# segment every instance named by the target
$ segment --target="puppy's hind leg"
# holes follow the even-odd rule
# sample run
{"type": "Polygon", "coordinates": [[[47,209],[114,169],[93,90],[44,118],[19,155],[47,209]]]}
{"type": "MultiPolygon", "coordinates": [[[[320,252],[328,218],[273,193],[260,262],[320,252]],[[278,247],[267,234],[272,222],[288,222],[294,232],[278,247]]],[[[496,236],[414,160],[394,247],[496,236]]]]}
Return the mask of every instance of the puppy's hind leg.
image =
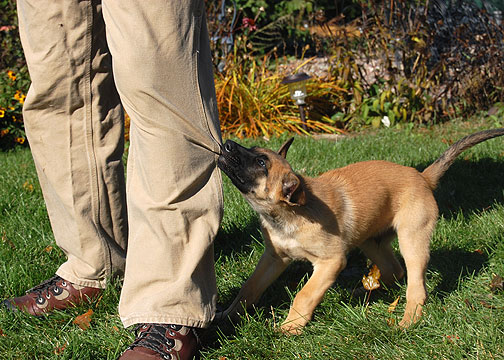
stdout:
{"type": "Polygon", "coordinates": [[[422,308],[425,303],[427,296],[425,281],[426,272],[430,256],[429,254],[430,240],[435,225],[437,214],[436,210],[436,216],[429,216],[429,214],[420,212],[415,214],[419,217],[413,219],[409,215],[407,221],[402,222],[403,225],[399,226],[397,230],[400,250],[405,262],[407,273],[407,277],[406,306],[403,318],[399,324],[402,327],[407,327],[418,320],[422,314],[422,308]]]}
{"type": "Polygon", "coordinates": [[[392,240],[397,236],[394,231],[381,236],[378,238],[372,238],[367,240],[359,246],[359,247],[372,262],[378,266],[381,274],[381,281],[387,285],[391,285],[396,281],[401,279],[404,275],[404,270],[395,255],[391,245],[392,240]]]}

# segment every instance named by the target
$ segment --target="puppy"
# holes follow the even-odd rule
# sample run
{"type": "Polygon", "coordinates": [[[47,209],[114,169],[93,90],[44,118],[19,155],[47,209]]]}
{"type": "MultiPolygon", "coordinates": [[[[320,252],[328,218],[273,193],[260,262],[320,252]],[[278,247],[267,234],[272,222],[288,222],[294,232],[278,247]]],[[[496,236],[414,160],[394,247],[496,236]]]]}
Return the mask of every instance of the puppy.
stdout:
{"type": "Polygon", "coordinates": [[[295,297],[287,318],[280,328],[286,334],[298,334],[311,318],[314,310],[346,265],[346,255],[352,248],[359,247],[370,260],[379,267],[383,283],[390,284],[404,276],[404,270],[394,255],[390,242],[397,236],[407,272],[406,308],[400,326],[407,327],[420,318],[427,297],[425,278],[429,257],[429,243],[438,215],[438,208],[433,193],[440,179],[461,152],[485,140],[504,135],[504,128],[479,132],[465,137],[451,146],[432,164],[421,173],[412,168],[385,161],[363,161],[324,173],[318,177],[313,178],[294,173],[285,156],[294,138],[289,140],[276,152],[260,147],[245,148],[230,140],[225,143],[218,161],[219,166],[259,215],[265,247],[265,251],[251,276],[245,283],[228,309],[220,314],[220,318],[234,317],[242,310],[254,304],[265,290],[286,268],[293,259],[309,260],[313,266],[313,274],[295,297]]]}

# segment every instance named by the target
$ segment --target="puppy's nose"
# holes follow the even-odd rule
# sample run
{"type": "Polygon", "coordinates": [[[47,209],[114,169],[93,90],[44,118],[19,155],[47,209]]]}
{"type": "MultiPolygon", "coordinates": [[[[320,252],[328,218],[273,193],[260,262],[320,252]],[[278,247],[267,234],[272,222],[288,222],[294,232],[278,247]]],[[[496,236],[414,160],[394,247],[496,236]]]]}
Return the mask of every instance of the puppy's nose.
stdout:
{"type": "Polygon", "coordinates": [[[224,144],[224,150],[227,152],[233,152],[235,150],[236,146],[236,145],[233,141],[229,140],[224,144]]]}

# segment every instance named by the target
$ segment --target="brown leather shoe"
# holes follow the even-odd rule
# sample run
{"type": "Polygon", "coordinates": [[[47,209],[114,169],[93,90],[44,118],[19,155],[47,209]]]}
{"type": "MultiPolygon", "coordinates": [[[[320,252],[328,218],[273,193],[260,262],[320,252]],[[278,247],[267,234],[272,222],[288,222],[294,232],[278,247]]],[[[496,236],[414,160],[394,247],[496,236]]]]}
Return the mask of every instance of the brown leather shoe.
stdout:
{"type": "Polygon", "coordinates": [[[26,295],[2,301],[3,306],[13,311],[20,310],[32,315],[38,316],[46,314],[56,309],[61,310],[85,303],[89,303],[102,292],[102,289],[90,287],[83,287],[69,282],[56,275],[50,279],[42,283],[27,291],[26,295]]]}
{"type": "Polygon", "coordinates": [[[178,360],[190,360],[198,357],[199,339],[194,329],[186,326],[167,324],[141,324],[136,328],[137,336],[135,340],[126,350],[118,360],[149,360],[160,359],[165,360],[169,359],[178,360]]]}

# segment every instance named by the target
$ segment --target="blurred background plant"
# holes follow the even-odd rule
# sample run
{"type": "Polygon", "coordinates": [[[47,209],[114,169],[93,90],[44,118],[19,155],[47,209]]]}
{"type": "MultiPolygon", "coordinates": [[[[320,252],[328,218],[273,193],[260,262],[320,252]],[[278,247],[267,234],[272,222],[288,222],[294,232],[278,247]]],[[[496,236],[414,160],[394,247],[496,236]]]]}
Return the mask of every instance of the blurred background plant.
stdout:
{"type": "MultiPolygon", "coordinates": [[[[285,76],[301,71],[313,76],[307,85],[307,128],[310,133],[338,133],[379,126],[395,127],[432,124],[490,109],[504,103],[504,66],[504,31],[502,21],[504,2],[498,0],[256,0],[206,0],[208,23],[215,68],[217,97],[223,134],[242,137],[273,136],[286,131],[304,133],[297,106],[289,97],[287,87],[279,84],[285,76]]],[[[15,0],[0,0],[0,41],[2,45],[0,65],[0,114],[1,148],[21,143],[24,138],[20,99],[24,99],[28,86],[28,76],[18,36],[15,6],[15,0]]]]}
{"type": "Polygon", "coordinates": [[[306,72],[315,77],[309,82],[308,117],[309,131],[333,132],[355,130],[369,126],[402,126],[406,124],[430,124],[488,109],[494,104],[504,101],[504,70],[501,65],[504,53],[504,35],[501,16],[504,3],[466,0],[398,0],[378,1],[364,0],[329,2],[321,1],[282,1],[258,2],[221,0],[217,16],[210,10],[209,15],[217,77],[216,81],[218,89],[224,89],[219,99],[223,129],[249,136],[265,135],[287,131],[301,131],[295,104],[289,100],[284,89],[277,84],[286,75],[300,71],[306,72]],[[229,80],[234,76],[241,80],[241,88],[253,90],[238,96],[225,96],[231,87],[236,95],[237,84],[229,80]],[[239,105],[243,111],[237,114],[232,104],[239,105]],[[246,111],[263,105],[261,112],[246,111]],[[259,59],[266,54],[267,64],[259,59]],[[257,72],[258,63],[263,70],[257,72]]]}
{"type": "Polygon", "coordinates": [[[23,123],[22,112],[22,107],[29,85],[29,78],[18,34],[15,1],[4,0],[0,0],[0,100],[0,149],[7,149],[17,145],[26,145],[26,140],[23,123]]]}

